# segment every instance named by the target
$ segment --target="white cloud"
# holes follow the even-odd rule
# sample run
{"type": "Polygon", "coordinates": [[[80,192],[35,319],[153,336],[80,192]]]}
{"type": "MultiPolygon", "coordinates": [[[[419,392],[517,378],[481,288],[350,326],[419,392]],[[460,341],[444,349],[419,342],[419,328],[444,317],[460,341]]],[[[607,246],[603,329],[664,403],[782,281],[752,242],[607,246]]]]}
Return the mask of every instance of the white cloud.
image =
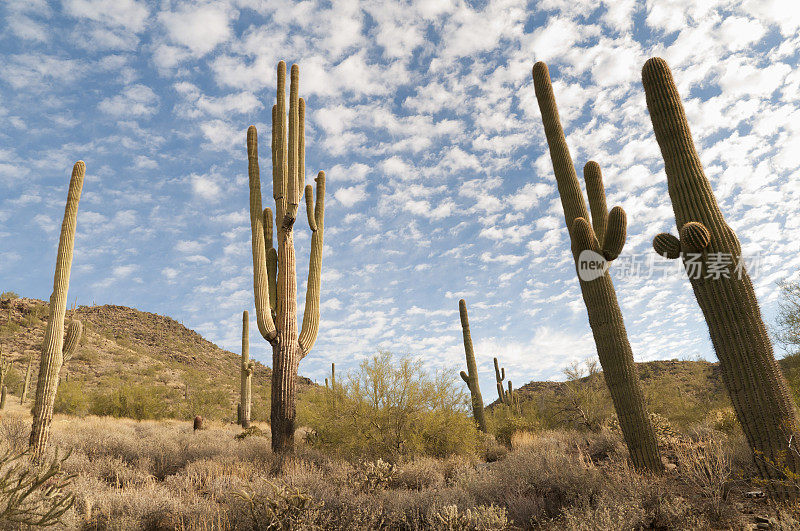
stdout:
{"type": "Polygon", "coordinates": [[[196,56],[204,56],[232,36],[230,24],[235,12],[224,8],[219,4],[198,5],[186,2],[175,11],[158,13],[158,19],[166,30],[168,35],[172,42],[186,47],[196,56]]]}
{"type": "Polygon", "coordinates": [[[126,88],[118,95],[104,99],[98,104],[98,108],[105,113],[117,117],[142,116],[148,116],[153,115],[157,111],[159,98],[151,88],[141,84],[136,84],[126,88]]]}

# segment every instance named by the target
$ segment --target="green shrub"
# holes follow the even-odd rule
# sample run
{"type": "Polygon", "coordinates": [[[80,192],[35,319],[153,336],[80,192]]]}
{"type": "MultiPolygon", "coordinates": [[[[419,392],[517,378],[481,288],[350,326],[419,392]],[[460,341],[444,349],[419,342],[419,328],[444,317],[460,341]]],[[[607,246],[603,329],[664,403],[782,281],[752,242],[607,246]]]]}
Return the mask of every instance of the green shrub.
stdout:
{"type": "Polygon", "coordinates": [[[76,380],[62,381],[58,385],[54,408],[55,413],[77,416],[85,416],[89,410],[89,399],[83,382],[76,380]]]}
{"type": "Polygon", "coordinates": [[[97,391],[92,394],[89,412],[94,415],[132,418],[137,420],[154,419],[161,419],[167,417],[169,413],[166,398],[166,391],[163,387],[149,386],[138,386],[127,384],[109,392],[97,391]]]}
{"type": "Polygon", "coordinates": [[[5,291],[1,293],[0,294],[0,301],[18,299],[19,295],[16,293],[12,291],[5,291]]]}
{"type": "Polygon", "coordinates": [[[363,362],[357,372],[343,385],[338,383],[335,389],[312,389],[304,394],[298,405],[299,423],[312,429],[307,438],[310,443],[351,459],[358,458],[372,460],[383,459],[391,463],[408,456],[442,456],[474,454],[478,440],[478,432],[466,409],[466,397],[453,374],[441,372],[432,377],[425,374],[417,361],[407,357],[394,361],[391,353],[383,352],[363,362]]]}

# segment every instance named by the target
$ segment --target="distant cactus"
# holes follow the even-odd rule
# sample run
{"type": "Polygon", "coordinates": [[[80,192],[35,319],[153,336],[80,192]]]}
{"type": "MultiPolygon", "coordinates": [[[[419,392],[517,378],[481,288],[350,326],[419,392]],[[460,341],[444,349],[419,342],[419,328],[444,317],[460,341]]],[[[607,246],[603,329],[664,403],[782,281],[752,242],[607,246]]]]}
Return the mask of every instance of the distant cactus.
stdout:
{"type": "MultiPolygon", "coordinates": [[[[601,276],[588,281],[578,278],[603,371],[632,461],[636,468],[657,471],[663,470],[655,435],[646,411],[644,398],[626,331],[611,277],[607,271],[601,276]]],[[[533,68],[533,80],[571,243],[573,255],[577,269],[581,254],[591,250],[590,256],[609,261],[615,259],[621,251],[625,241],[626,225],[625,212],[618,206],[607,212],[606,201],[599,165],[591,161],[583,168],[592,216],[590,225],[589,216],[561,125],[547,66],[539,61],[533,68]]]]}
{"type": "Polygon", "coordinates": [[[20,397],[20,404],[24,404],[27,398],[28,390],[29,389],[32,370],[33,358],[33,353],[31,353],[27,367],[23,384],[20,397]]]}
{"type": "Polygon", "coordinates": [[[784,489],[782,483],[788,474],[794,482],[800,473],[800,455],[791,445],[793,441],[800,441],[800,433],[795,407],[783,375],[774,357],[771,343],[761,315],[751,280],[741,260],[741,247],[737,237],[722,215],[695,148],[684,110],[670,70],[663,58],[652,58],[643,66],[642,77],[648,108],[655,133],[664,161],[669,193],[680,237],[664,233],[655,237],[653,244],[658,253],[669,258],[677,258],[681,252],[697,300],[705,317],[731,402],[756,459],[760,473],[777,497],[796,497],[798,493],[792,489],[784,489]],[[717,274],[710,271],[710,264],[720,257],[729,259],[716,265],[717,274]]]}
{"type": "Polygon", "coordinates": [[[467,310],[465,301],[462,298],[459,302],[459,309],[468,373],[461,371],[459,376],[467,383],[471,396],[474,419],[479,429],[483,432],[487,432],[487,428],[484,410],[484,406],[479,386],[477,367],[475,360],[469,325],[467,310]]]}
{"type": "Polygon", "coordinates": [[[50,315],[45,331],[33,412],[33,421],[29,444],[34,461],[40,461],[46,450],[61,367],[65,356],[70,357],[78,345],[82,332],[82,323],[74,319],[69,326],[64,337],[64,323],[76,228],[77,214],[85,173],[84,161],[78,161],[73,168],[60,236],[54,279],[54,285],[49,306],[50,315]]]}
{"type": "Polygon", "coordinates": [[[247,311],[243,311],[242,334],[242,343],[241,366],[240,374],[241,376],[241,383],[239,415],[239,422],[244,429],[250,428],[251,414],[251,384],[253,371],[255,366],[254,362],[249,359],[249,315],[247,311]]]}
{"type": "Polygon", "coordinates": [[[331,386],[334,390],[336,386],[335,371],[335,363],[331,362],[331,386]]]}
{"type": "Polygon", "coordinates": [[[203,429],[203,425],[204,421],[203,417],[199,415],[198,415],[194,417],[193,424],[193,429],[194,431],[201,430],[203,429]]]}
{"type": "Polygon", "coordinates": [[[498,392],[499,398],[500,403],[506,404],[508,403],[507,399],[506,392],[503,387],[503,382],[505,379],[505,368],[500,368],[499,366],[498,359],[495,357],[493,360],[495,370],[496,380],[496,384],[498,392]]]}
{"type": "Polygon", "coordinates": [[[14,362],[7,357],[5,355],[1,349],[0,352],[0,388],[5,384],[5,380],[12,367],[14,362]]]}
{"type": "Polygon", "coordinates": [[[0,393],[0,410],[4,410],[6,404],[7,394],[7,386],[3,385],[2,387],[2,391],[0,393]]]}
{"type": "Polygon", "coordinates": [[[273,247],[272,212],[269,208],[262,209],[261,188],[256,127],[251,125],[247,132],[247,142],[255,305],[259,332],[273,347],[271,410],[272,447],[275,452],[293,450],[296,412],[296,383],[299,361],[309,353],[315,343],[319,327],[319,312],[324,219],[325,174],[321,170],[316,179],[316,204],[312,185],[305,186],[306,213],[312,234],[309,270],[302,327],[298,337],[297,320],[297,286],[293,231],[305,179],[305,144],[304,133],[305,101],[299,97],[299,67],[292,65],[291,74],[287,147],[287,132],[285,92],[286,65],[282,60],[278,66],[277,103],[272,109],[272,141],[273,197],[276,203],[275,222],[277,237],[277,250],[273,247]]]}

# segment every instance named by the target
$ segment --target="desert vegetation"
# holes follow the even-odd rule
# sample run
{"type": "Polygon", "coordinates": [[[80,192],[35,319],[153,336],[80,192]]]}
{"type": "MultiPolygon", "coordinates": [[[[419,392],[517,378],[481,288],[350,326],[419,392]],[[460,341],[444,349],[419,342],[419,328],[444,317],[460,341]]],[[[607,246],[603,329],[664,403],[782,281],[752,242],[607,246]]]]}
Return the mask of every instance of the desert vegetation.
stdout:
{"type": "MultiPolygon", "coordinates": [[[[73,168],[61,230],[50,307],[21,301],[13,291],[0,295],[8,314],[0,338],[27,336],[38,325],[43,329],[33,404],[26,401],[35,363],[33,353],[0,354],[0,519],[6,526],[55,526],[90,529],[490,529],[793,528],[800,527],[797,497],[800,487],[796,397],[800,388],[800,354],[793,353],[778,363],[747,272],[729,272],[711,280],[688,275],[720,363],[636,364],[607,264],[619,256],[626,242],[627,216],[620,206],[608,210],[600,166],[591,160],[584,167],[588,208],[566,142],[547,65],[538,61],[531,72],[597,359],[566,367],[564,383],[514,387],[497,358],[493,358],[498,400],[485,406],[479,385],[477,357],[491,355],[474,351],[465,300],[458,301],[467,370],[459,373],[468,388],[458,385],[455,369],[431,372],[419,358],[380,352],[337,381],[334,363],[324,389],[298,377],[299,363],[311,351],[319,330],[326,174],[319,172],[315,187],[305,184],[305,101],[299,97],[299,67],[291,66],[287,120],[285,62],[277,67],[277,98],[272,110],[271,156],[275,212],[262,206],[257,130],[251,125],[246,132],[254,299],[258,329],[273,351],[268,381],[249,357],[249,312],[243,311],[241,354],[222,354],[226,385],[211,386],[208,379],[175,383],[174,366],[160,359],[143,368],[139,361],[154,331],[127,337],[123,329],[107,337],[137,375],[159,375],[148,385],[129,380],[88,388],[89,377],[70,377],[64,362],[97,363],[80,345],[104,337],[97,322],[77,320],[96,308],[66,308],[84,166],[80,160],[73,168]],[[311,238],[304,315],[298,330],[296,264],[293,231],[303,193],[311,238]],[[601,273],[590,278],[580,274],[586,252],[601,263],[601,273]]],[[[655,136],[663,156],[679,235],[656,234],[653,249],[667,259],[682,258],[689,273],[688,253],[699,255],[699,268],[708,271],[713,254],[742,255],[738,239],[724,219],[702,169],[671,72],[661,58],[647,61],[641,74],[655,136]]],[[[797,345],[798,285],[786,282],[776,338],[791,349],[797,345]]],[[[200,367],[208,361],[172,351],[171,360],[200,367]]]]}

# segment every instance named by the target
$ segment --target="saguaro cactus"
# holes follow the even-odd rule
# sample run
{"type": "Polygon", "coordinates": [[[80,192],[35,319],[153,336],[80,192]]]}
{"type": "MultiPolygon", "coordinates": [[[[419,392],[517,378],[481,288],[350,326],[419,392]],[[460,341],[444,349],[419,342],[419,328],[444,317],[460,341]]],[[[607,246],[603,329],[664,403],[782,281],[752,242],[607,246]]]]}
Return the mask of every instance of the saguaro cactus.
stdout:
{"type": "Polygon", "coordinates": [[[24,404],[25,400],[27,399],[27,395],[30,384],[30,380],[31,376],[33,359],[33,354],[30,355],[27,367],[23,384],[20,397],[20,404],[24,404]]]}
{"type": "Polygon", "coordinates": [[[275,201],[275,223],[278,247],[276,251],[272,243],[272,211],[268,208],[262,209],[256,127],[248,127],[247,140],[255,304],[259,332],[273,347],[273,368],[271,394],[271,415],[272,447],[274,451],[292,450],[294,441],[296,393],[296,379],[300,360],[310,352],[318,334],[322,250],[323,243],[325,175],[321,170],[316,178],[317,200],[314,204],[312,185],[305,186],[305,199],[308,222],[312,232],[309,270],[302,327],[298,337],[295,257],[293,230],[305,177],[304,100],[299,97],[299,67],[292,65],[291,74],[287,148],[285,88],[286,66],[282,60],[278,66],[277,103],[272,109],[272,141],[273,197],[275,201]]]}
{"type": "Polygon", "coordinates": [[[240,416],[240,423],[243,428],[249,428],[251,418],[251,383],[254,366],[254,362],[249,359],[249,314],[244,310],[242,324],[242,343],[241,366],[240,416]]]}
{"type": "MultiPolygon", "coordinates": [[[[654,432],[645,408],[644,398],[622,316],[610,275],[606,271],[596,279],[584,280],[579,273],[580,285],[603,372],[633,464],[637,468],[661,472],[663,468],[654,432]]],[[[589,256],[611,261],[618,256],[625,242],[626,228],[626,213],[618,206],[607,212],[606,201],[599,165],[591,161],[583,168],[592,216],[592,224],[588,223],[589,216],[561,125],[547,66],[539,61],[533,68],[533,80],[571,243],[571,247],[577,269],[581,254],[590,251],[589,256]]]]}
{"type": "Polygon", "coordinates": [[[505,368],[500,368],[499,365],[497,357],[493,358],[496,378],[496,385],[498,392],[500,402],[506,404],[508,403],[506,393],[503,386],[503,382],[505,379],[505,368]]]}
{"type": "Polygon", "coordinates": [[[85,173],[84,161],[78,161],[73,168],[60,236],[54,279],[54,285],[49,306],[50,316],[46,327],[40,362],[33,414],[33,421],[29,444],[34,460],[40,460],[47,446],[60,371],[65,356],[70,357],[77,346],[82,333],[82,323],[73,319],[66,332],[66,339],[63,332],[76,228],[77,214],[85,173]]]}
{"type": "Polygon", "coordinates": [[[662,58],[651,58],[643,67],[642,76],[646,99],[656,138],[663,156],[669,192],[680,237],[665,233],[656,236],[652,244],[658,253],[669,258],[676,258],[681,254],[697,300],[703,312],[722,371],[723,379],[739,421],[756,458],[760,474],[769,481],[775,494],[796,496],[797,492],[782,485],[787,472],[795,476],[800,473],[800,456],[791,444],[800,441],[796,411],[783,376],[775,359],[750,278],[741,260],[741,246],[734,232],[724,219],[696,151],[683,107],[669,67],[662,58]]]}
{"type": "Polygon", "coordinates": [[[10,358],[6,357],[4,353],[0,350],[0,388],[5,384],[6,375],[7,376],[13,366],[13,360],[10,360],[10,358]]]}
{"type": "Polygon", "coordinates": [[[465,301],[462,298],[459,302],[459,310],[463,336],[468,373],[461,371],[460,376],[467,384],[471,394],[473,413],[474,419],[481,431],[487,432],[483,401],[479,386],[477,367],[475,360],[469,325],[467,310],[465,301]]]}
{"type": "Polygon", "coordinates": [[[2,410],[5,408],[7,396],[7,386],[3,385],[2,387],[2,391],[0,393],[0,410],[2,410]]]}

